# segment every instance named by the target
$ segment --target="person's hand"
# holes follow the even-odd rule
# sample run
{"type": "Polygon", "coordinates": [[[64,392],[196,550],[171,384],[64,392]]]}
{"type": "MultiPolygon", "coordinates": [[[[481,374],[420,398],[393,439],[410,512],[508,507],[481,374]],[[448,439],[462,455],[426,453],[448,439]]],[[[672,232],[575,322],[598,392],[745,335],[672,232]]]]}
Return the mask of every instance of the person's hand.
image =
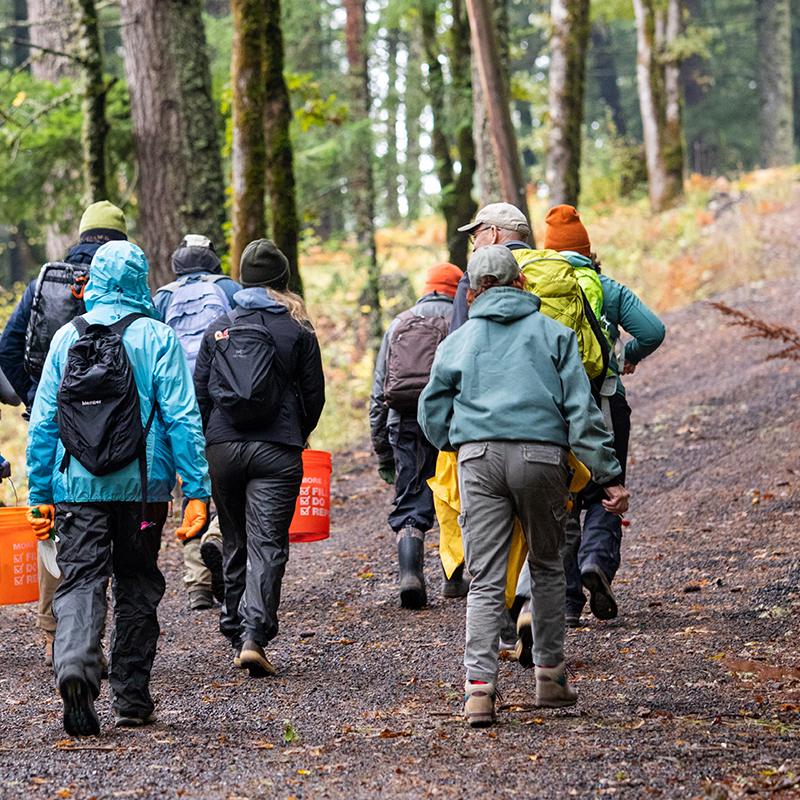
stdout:
{"type": "Polygon", "coordinates": [[[634,374],[637,366],[637,363],[629,361],[625,361],[622,373],[624,375],[629,375],[634,374]]]}
{"type": "Polygon", "coordinates": [[[11,466],[9,462],[0,456],[0,483],[3,479],[7,479],[11,477],[11,466]]]}
{"type": "Polygon", "coordinates": [[[603,488],[608,499],[601,502],[605,510],[612,514],[620,515],[627,511],[629,506],[630,492],[622,485],[616,485],[603,488]]]}
{"type": "Polygon", "coordinates": [[[37,539],[41,541],[46,541],[50,538],[54,525],[55,507],[52,505],[40,505],[29,508],[26,514],[26,518],[30,525],[37,539]]]}
{"type": "Polygon", "coordinates": [[[378,473],[382,480],[391,485],[395,483],[396,475],[396,470],[394,466],[387,466],[378,468],[378,473]]]}
{"type": "Polygon", "coordinates": [[[184,514],[182,524],[175,532],[176,536],[179,540],[184,541],[191,539],[198,535],[202,530],[206,523],[208,514],[208,509],[206,501],[199,499],[190,499],[187,504],[184,514]]]}

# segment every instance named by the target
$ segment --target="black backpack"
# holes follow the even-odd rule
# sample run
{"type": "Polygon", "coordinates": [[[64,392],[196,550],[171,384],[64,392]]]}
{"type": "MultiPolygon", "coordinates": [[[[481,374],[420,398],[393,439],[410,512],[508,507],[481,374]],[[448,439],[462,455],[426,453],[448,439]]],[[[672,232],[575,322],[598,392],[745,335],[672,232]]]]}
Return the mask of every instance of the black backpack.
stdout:
{"type": "Polygon", "coordinates": [[[64,473],[72,456],[93,475],[102,476],[112,473],[138,459],[142,484],[142,520],[147,499],[147,475],[146,442],[156,411],[155,400],[147,424],[142,427],[139,395],[131,363],[122,341],[123,333],[136,319],[145,318],[144,314],[132,313],[112,325],[90,324],[81,316],[72,321],[80,336],[70,347],[57,396],[57,424],[65,452],[60,469],[64,473]]]}
{"type": "Polygon", "coordinates": [[[36,381],[40,379],[45,360],[54,334],[60,328],[85,312],[83,297],[84,288],[89,277],[89,267],[81,265],[75,265],[64,262],[48,262],[41,269],[36,286],[29,320],[26,332],[24,366],[28,375],[36,381]]]}
{"type": "Polygon", "coordinates": [[[389,338],[383,391],[384,403],[390,408],[399,412],[412,413],[416,411],[420,394],[428,382],[436,350],[449,331],[449,318],[442,316],[422,317],[409,310],[399,315],[389,338]]]}
{"type": "Polygon", "coordinates": [[[215,346],[209,377],[209,393],[214,404],[226,414],[235,428],[243,430],[260,427],[271,422],[279,410],[290,381],[287,371],[278,354],[276,343],[266,322],[267,315],[257,310],[237,309],[229,315],[231,322],[228,328],[215,334],[215,346]]]}

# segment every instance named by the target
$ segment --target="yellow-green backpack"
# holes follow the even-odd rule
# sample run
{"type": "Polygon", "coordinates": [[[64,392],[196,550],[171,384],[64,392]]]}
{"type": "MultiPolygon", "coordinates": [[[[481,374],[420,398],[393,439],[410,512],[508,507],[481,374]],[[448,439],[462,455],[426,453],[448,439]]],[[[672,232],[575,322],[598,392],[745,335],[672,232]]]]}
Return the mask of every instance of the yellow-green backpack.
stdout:
{"type": "Polygon", "coordinates": [[[576,332],[580,355],[589,379],[602,378],[608,366],[609,352],[608,346],[599,323],[581,288],[574,268],[570,262],[558,252],[553,250],[537,250],[520,248],[511,250],[528,282],[528,289],[541,300],[541,312],[565,325],[576,332]]]}

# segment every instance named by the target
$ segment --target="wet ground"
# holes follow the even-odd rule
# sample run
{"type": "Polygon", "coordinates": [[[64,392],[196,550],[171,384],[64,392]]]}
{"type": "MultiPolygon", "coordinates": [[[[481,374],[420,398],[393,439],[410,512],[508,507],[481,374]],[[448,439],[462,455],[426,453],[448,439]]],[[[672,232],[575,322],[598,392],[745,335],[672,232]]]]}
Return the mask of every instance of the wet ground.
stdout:
{"type": "MultiPolygon", "coordinates": [[[[428,543],[427,572],[432,605],[417,614],[398,608],[392,540],[383,522],[391,493],[378,480],[368,451],[340,454],[335,458],[334,525],[329,541],[294,546],[284,590],[281,634],[270,649],[279,676],[257,682],[236,669],[217,629],[215,612],[189,612],[180,578],[180,550],[170,533],[161,558],[169,587],[160,611],[163,631],[153,677],[158,723],[141,731],[114,730],[106,688],[98,703],[103,731],[99,739],[69,740],[61,729],[60,702],[42,658],[31,606],[0,609],[0,798],[151,798],[584,797],[800,797],[800,561],[797,532],[800,507],[800,363],[764,360],[770,346],[744,340],[705,304],[667,316],[669,342],[627,382],[635,421],[629,483],[634,495],[617,587],[621,616],[611,623],[585,618],[585,626],[568,634],[568,663],[581,700],[575,709],[548,712],[532,708],[533,673],[504,661],[499,681],[504,700],[496,728],[472,732],[461,719],[464,602],[440,599],[435,540],[428,543]]],[[[777,321],[797,324],[800,295],[797,280],[784,280],[727,293],[726,301],[777,321]]]]}

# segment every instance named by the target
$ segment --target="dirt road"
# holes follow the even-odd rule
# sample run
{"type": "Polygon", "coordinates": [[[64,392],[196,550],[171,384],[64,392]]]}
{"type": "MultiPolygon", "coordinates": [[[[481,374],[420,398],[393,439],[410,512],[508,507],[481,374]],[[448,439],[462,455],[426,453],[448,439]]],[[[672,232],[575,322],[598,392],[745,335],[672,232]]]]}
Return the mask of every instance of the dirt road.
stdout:
{"type": "MultiPolygon", "coordinates": [[[[419,614],[401,611],[396,600],[393,541],[383,524],[390,493],[379,484],[367,452],[340,454],[336,460],[334,531],[329,542],[294,546],[285,587],[281,633],[271,650],[280,675],[258,682],[234,669],[211,612],[189,612],[181,584],[178,545],[168,536],[162,558],[169,587],[160,611],[163,633],[153,678],[159,724],[140,731],[114,731],[106,688],[100,699],[102,739],[66,741],[52,677],[42,665],[30,606],[0,609],[0,797],[146,798],[587,797],[800,796],[800,565],[797,542],[800,504],[800,365],[761,360],[769,348],[723,326],[717,314],[701,304],[668,316],[669,343],[628,381],[635,422],[630,477],[634,499],[617,586],[622,616],[610,624],[591,620],[568,636],[568,659],[581,700],[574,710],[542,712],[530,707],[534,676],[510,661],[501,665],[502,723],[488,731],[470,731],[460,719],[464,602],[439,599],[435,543],[429,543],[427,573],[434,604],[419,614]]],[[[800,319],[798,281],[783,280],[728,293],[725,301],[789,323],[800,319]]]]}

